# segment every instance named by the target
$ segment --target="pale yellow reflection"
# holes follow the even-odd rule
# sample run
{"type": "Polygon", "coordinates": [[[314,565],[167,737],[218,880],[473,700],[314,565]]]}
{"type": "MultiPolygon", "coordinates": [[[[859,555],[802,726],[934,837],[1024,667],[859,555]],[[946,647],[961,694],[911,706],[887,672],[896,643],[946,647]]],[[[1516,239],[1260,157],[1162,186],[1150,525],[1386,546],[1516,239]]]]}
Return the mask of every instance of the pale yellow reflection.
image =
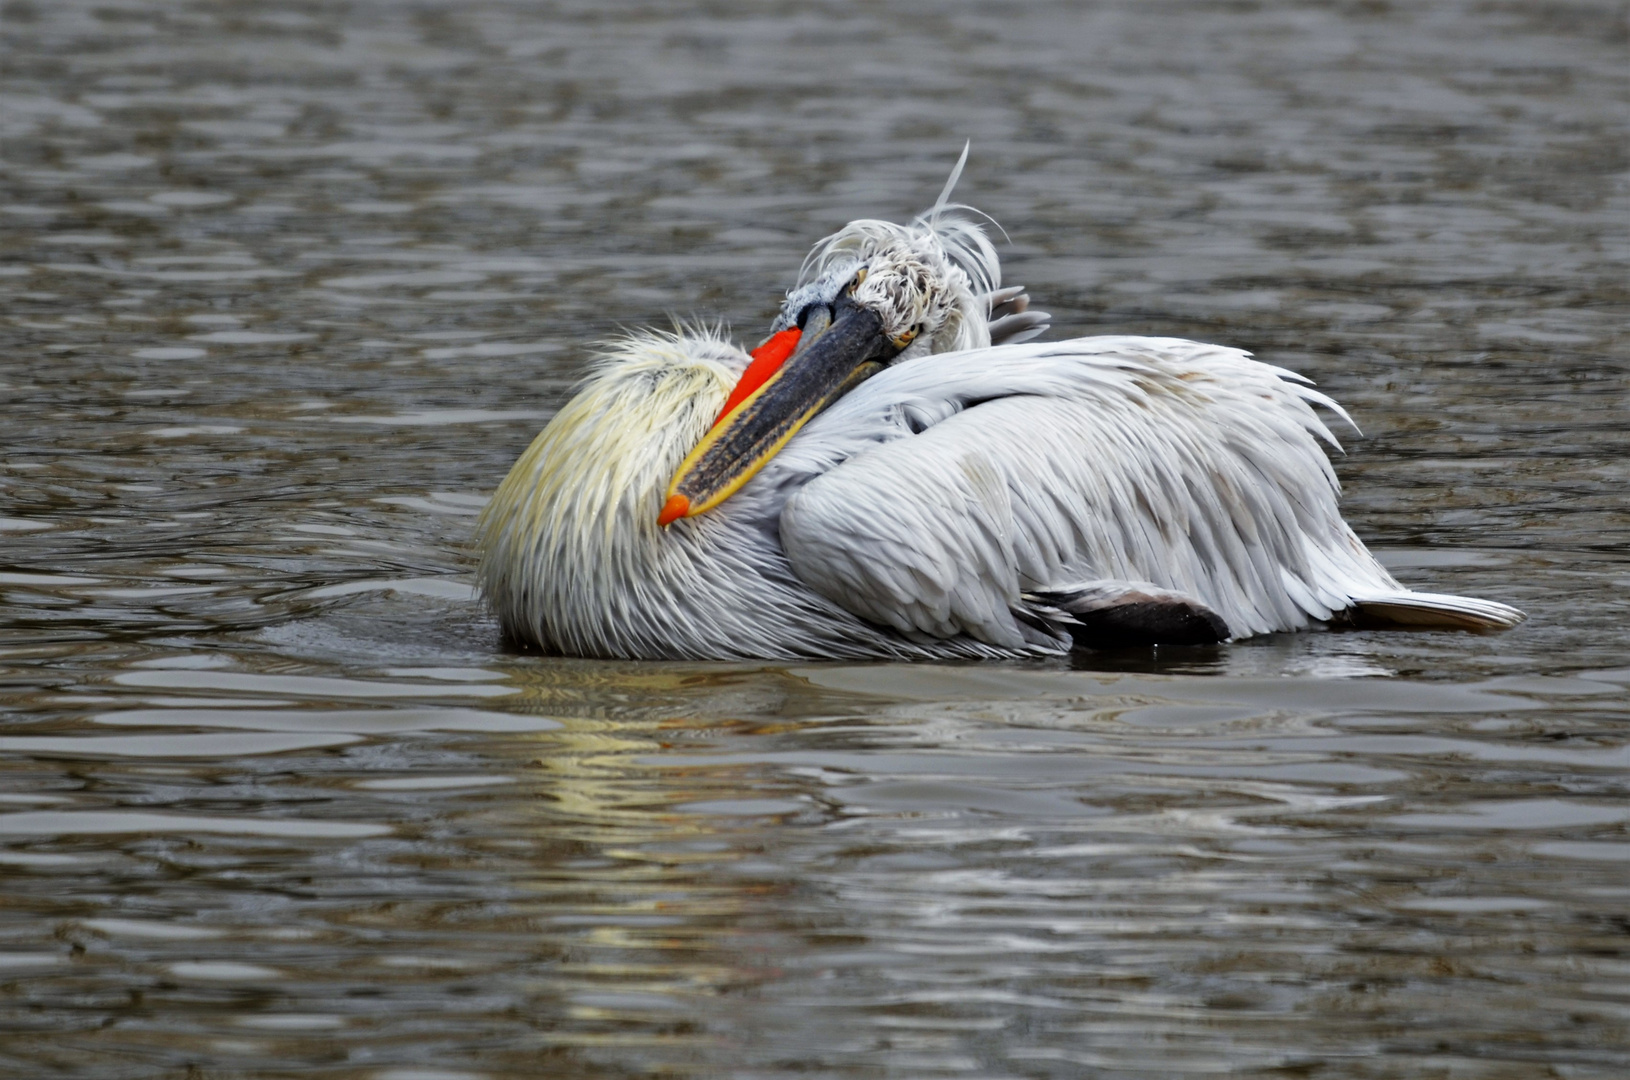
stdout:
{"type": "Polygon", "coordinates": [[[501,666],[515,693],[501,700],[503,710],[545,715],[563,726],[509,743],[535,756],[498,765],[504,772],[524,776],[540,797],[532,802],[541,857],[524,887],[539,899],[539,932],[561,951],[550,980],[569,1021],[547,1033],[546,1041],[558,1045],[688,1043],[702,1036],[660,1030],[676,1011],[710,1007],[698,1001],[778,976],[754,957],[787,954],[797,929],[781,925],[779,897],[794,883],[767,879],[761,862],[738,868],[784,842],[785,830],[802,827],[789,813],[745,814],[712,811],[709,806],[757,799],[797,808],[795,779],[750,760],[760,740],[854,710],[864,696],[813,688],[806,680],[772,668],[710,664],[629,664],[521,657],[501,666]],[[686,748],[705,748],[708,764],[686,765],[686,748]],[[719,764],[717,752],[742,751],[743,764],[719,764]]]}

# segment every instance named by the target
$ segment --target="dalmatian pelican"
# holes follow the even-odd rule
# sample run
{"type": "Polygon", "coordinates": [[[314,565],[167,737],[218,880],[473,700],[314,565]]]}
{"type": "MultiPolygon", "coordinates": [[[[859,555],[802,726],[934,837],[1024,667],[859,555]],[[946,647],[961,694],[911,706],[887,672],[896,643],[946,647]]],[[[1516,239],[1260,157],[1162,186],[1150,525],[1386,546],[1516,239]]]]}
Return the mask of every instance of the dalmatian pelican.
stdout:
{"type": "Polygon", "coordinates": [[[1047,323],[1020,287],[1002,288],[997,253],[970,208],[947,202],[961,162],[937,204],[908,224],[856,220],[816,245],[762,345],[748,354],[715,328],[640,333],[604,348],[581,387],[518,459],[478,521],[479,585],[510,640],[559,655],[640,659],[979,659],[1060,655],[1073,649],[1211,643],[1337,622],[1489,630],[1515,626],[1524,614],[1498,602],[1406,590],[1383,568],[1338,513],[1339,483],[1320,442],[1341,449],[1316,408],[1352,424],[1343,409],[1297,374],[1253,360],[1239,349],[1168,338],[1105,336],[1037,342],[1047,323]]]}

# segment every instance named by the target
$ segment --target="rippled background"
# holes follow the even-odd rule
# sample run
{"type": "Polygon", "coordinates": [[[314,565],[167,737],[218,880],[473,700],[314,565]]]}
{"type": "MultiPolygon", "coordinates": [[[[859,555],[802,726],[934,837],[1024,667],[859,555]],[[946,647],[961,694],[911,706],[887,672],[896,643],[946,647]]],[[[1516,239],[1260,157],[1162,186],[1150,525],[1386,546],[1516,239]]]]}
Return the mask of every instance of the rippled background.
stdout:
{"type": "Polygon", "coordinates": [[[938,1077],[1622,1077],[1630,1067],[1630,426],[1626,413],[1626,41],[1623,3],[456,3],[5,0],[0,33],[0,1074],[81,1078],[938,1077]],[[1008,272],[1056,316],[1054,336],[1128,331],[1219,340],[1312,375],[1365,427],[1339,464],[1354,525],[1406,582],[1517,603],[1532,620],[1501,635],[1313,633],[1171,654],[961,667],[609,664],[506,653],[470,590],[472,515],[575,379],[595,340],[681,314],[725,320],[756,342],[811,241],[856,216],[905,216],[931,202],[966,138],[974,148],[959,194],[1002,221],[1008,272]]]}

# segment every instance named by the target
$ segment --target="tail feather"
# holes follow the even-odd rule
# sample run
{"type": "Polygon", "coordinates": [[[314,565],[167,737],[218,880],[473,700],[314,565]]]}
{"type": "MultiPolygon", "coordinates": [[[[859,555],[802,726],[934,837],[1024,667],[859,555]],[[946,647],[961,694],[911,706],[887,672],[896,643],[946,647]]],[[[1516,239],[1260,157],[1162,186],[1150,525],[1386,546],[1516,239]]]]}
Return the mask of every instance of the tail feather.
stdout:
{"type": "Polygon", "coordinates": [[[1362,621],[1391,625],[1487,631],[1508,629],[1524,621],[1526,615],[1517,609],[1497,602],[1453,595],[1397,590],[1352,596],[1351,614],[1362,621]]]}

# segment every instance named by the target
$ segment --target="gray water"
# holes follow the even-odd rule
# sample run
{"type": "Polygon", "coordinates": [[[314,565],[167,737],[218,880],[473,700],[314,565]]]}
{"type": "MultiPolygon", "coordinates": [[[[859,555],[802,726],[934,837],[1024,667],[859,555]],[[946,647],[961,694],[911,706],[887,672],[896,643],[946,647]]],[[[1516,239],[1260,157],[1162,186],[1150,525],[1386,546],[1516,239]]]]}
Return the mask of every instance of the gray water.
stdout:
{"type": "Polygon", "coordinates": [[[1626,416],[1626,15],[1623,3],[605,4],[5,0],[0,33],[0,1075],[79,1078],[940,1077],[1620,1077],[1630,1072],[1630,426],[1626,416]],[[470,590],[472,515],[570,387],[595,341],[679,314],[724,320],[756,342],[810,242],[855,216],[903,217],[931,202],[966,138],[974,148],[959,194],[1003,223],[1008,274],[1056,316],[1054,336],[1123,331],[1220,340],[1311,375],[1363,425],[1337,464],[1354,526],[1407,583],[1519,604],[1531,621],[1505,634],[1313,632],[1186,652],[956,667],[593,663],[508,652],[470,590]]]}

